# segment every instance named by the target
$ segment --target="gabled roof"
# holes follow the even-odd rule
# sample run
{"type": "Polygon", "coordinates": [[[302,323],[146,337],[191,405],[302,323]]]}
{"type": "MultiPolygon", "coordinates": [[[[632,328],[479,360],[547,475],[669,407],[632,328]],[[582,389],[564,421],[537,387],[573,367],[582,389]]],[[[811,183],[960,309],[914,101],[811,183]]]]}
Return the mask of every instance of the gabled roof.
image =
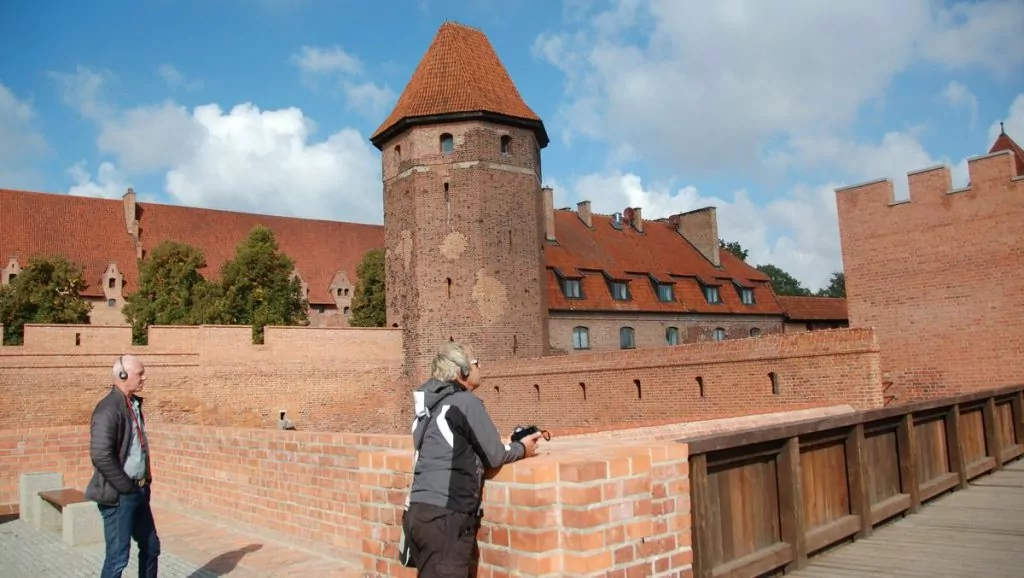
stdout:
{"type": "Polygon", "coordinates": [[[838,298],[807,296],[777,296],[777,300],[785,312],[787,318],[794,321],[843,321],[848,319],[847,301],[843,298],[838,298]]]}
{"type": "Polygon", "coordinates": [[[344,271],[353,287],[357,281],[356,269],[368,250],[385,247],[383,226],[333,221],[274,216],[151,203],[139,203],[141,242],[145,250],[150,251],[162,241],[169,240],[184,242],[202,248],[208,266],[201,272],[206,279],[218,280],[222,265],[233,258],[238,245],[256,225],[265,225],[273,231],[281,251],[291,258],[299,274],[308,287],[308,300],[311,305],[336,304],[328,288],[339,270],[344,271]]]}
{"type": "Polygon", "coordinates": [[[439,29],[389,116],[371,136],[371,141],[379,148],[394,133],[415,122],[441,122],[452,115],[469,117],[491,115],[502,116],[507,123],[516,121],[535,130],[541,147],[546,146],[548,139],[540,117],[525,103],[503,64],[487,38],[481,31],[455,22],[445,22],[439,29]]]}
{"type": "Polygon", "coordinates": [[[16,257],[22,269],[28,264],[29,258],[45,254],[62,256],[82,266],[88,287],[82,294],[88,297],[103,297],[103,275],[111,263],[116,263],[119,272],[123,274],[124,292],[129,293],[137,288],[138,274],[135,249],[127,228],[122,201],[118,200],[0,189],[0,268],[6,267],[9,258],[16,257]]]}
{"type": "Polygon", "coordinates": [[[646,311],[742,314],[781,314],[782,310],[776,301],[767,276],[726,251],[720,251],[721,268],[716,267],[708,260],[668,222],[644,220],[642,234],[626,224],[619,230],[611,226],[612,218],[605,215],[591,215],[592,229],[587,227],[573,211],[555,210],[555,234],[558,244],[546,246],[544,251],[548,274],[549,308],[553,310],[596,311],[646,311]],[[559,276],[581,278],[583,299],[565,298],[559,276]],[[629,280],[630,301],[612,300],[608,279],[629,280]],[[661,302],[655,292],[654,281],[675,283],[674,302],[661,302]],[[701,284],[718,285],[721,304],[709,304],[705,298],[701,284]],[[753,289],[754,305],[742,304],[740,287],[753,289]]]}
{"type": "Polygon", "coordinates": [[[1015,155],[1016,172],[1018,176],[1024,176],[1024,151],[1003,129],[1003,123],[1000,123],[1001,129],[1000,135],[997,137],[989,151],[989,154],[1007,150],[1011,151],[1015,155]]]}

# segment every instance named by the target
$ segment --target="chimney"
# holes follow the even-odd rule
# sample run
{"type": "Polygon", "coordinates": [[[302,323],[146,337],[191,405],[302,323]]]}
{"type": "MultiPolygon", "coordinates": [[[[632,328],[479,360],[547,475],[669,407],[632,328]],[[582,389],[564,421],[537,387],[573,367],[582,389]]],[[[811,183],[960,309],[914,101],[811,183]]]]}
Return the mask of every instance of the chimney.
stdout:
{"type": "Polygon", "coordinates": [[[136,249],[137,257],[141,259],[142,253],[139,237],[139,223],[137,216],[136,194],[133,188],[128,188],[126,193],[122,197],[127,232],[132,238],[134,248],[136,249]]]}
{"type": "Polygon", "coordinates": [[[719,239],[717,231],[717,215],[715,207],[707,207],[671,216],[669,222],[675,226],[677,232],[692,244],[706,258],[717,267],[721,265],[719,253],[719,239]]]}
{"type": "Polygon", "coordinates": [[[555,241],[555,225],[553,199],[553,189],[549,187],[542,187],[543,199],[544,223],[546,239],[549,241],[555,241]]]}
{"type": "Polygon", "coordinates": [[[577,212],[580,219],[587,227],[592,228],[591,208],[591,204],[589,200],[585,201],[581,201],[577,203],[577,212]]]}
{"type": "Polygon", "coordinates": [[[629,215],[630,221],[630,225],[637,231],[642,233],[643,231],[642,209],[639,207],[632,207],[627,209],[629,215]]]}

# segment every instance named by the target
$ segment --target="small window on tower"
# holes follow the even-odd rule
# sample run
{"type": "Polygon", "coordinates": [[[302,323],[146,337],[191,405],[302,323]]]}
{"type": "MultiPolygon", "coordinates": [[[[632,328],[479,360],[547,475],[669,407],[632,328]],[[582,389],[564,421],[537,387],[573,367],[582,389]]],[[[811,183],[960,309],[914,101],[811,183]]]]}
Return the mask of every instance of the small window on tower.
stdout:
{"type": "Polygon", "coordinates": [[[511,137],[507,135],[502,136],[500,142],[501,150],[501,154],[506,155],[510,153],[511,137]]]}
{"type": "Polygon", "coordinates": [[[441,135],[440,140],[440,146],[442,154],[448,154],[452,152],[453,148],[453,138],[451,134],[446,133],[441,135]]]}

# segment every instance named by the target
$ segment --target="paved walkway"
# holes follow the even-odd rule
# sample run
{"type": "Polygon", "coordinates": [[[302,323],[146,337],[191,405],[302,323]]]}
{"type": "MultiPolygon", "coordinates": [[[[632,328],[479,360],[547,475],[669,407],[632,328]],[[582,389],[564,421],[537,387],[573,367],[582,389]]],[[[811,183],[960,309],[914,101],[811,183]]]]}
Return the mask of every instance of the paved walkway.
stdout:
{"type": "MultiPolygon", "coordinates": [[[[360,576],[354,561],[329,558],[283,543],[252,535],[185,515],[179,511],[157,506],[154,512],[161,538],[160,576],[168,578],[211,578],[223,576],[234,578],[258,578],[312,576],[351,577],[360,576]]],[[[19,519],[0,524],[0,577],[9,578],[98,578],[104,555],[104,545],[73,547],[65,543],[56,532],[38,531],[19,519]]],[[[133,542],[130,563],[123,576],[137,576],[137,551],[133,542]]]]}
{"type": "Polygon", "coordinates": [[[1024,574],[1024,458],[1005,464],[1001,471],[974,479],[967,489],[942,496],[923,506],[920,512],[876,530],[870,538],[857,541],[810,559],[808,567],[788,575],[794,578],[847,578],[863,576],[913,578],[1021,578],[1024,574]]]}

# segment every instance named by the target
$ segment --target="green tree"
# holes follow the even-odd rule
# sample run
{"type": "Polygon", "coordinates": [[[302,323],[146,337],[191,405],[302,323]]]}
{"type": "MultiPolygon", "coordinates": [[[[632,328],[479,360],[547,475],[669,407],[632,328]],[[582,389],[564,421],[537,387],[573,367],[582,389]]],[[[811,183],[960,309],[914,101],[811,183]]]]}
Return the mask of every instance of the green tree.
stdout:
{"type": "Polygon", "coordinates": [[[733,241],[727,242],[722,239],[719,239],[720,248],[730,252],[742,261],[746,261],[749,251],[743,248],[740,243],[733,241]]]}
{"type": "Polygon", "coordinates": [[[133,342],[141,345],[146,343],[148,327],[152,325],[192,325],[217,322],[217,319],[206,319],[211,308],[216,310],[218,304],[209,302],[216,294],[216,285],[206,281],[198,271],[207,266],[202,249],[181,242],[165,241],[155,247],[140,266],[139,289],[127,297],[123,313],[126,320],[133,328],[133,342]]]}
{"type": "Polygon", "coordinates": [[[254,343],[263,343],[263,327],[267,325],[308,325],[308,303],[302,290],[301,281],[292,275],[294,264],[290,258],[281,252],[272,231],[266,226],[258,225],[252,229],[247,237],[238,245],[234,258],[223,265],[221,277],[221,294],[217,299],[221,304],[225,323],[236,324],[252,324],[254,343]]]}
{"type": "Polygon", "coordinates": [[[842,298],[846,298],[845,281],[845,273],[841,271],[839,272],[834,272],[828,285],[817,292],[817,296],[825,297],[842,298]]]}
{"type": "Polygon", "coordinates": [[[772,287],[776,295],[795,296],[809,296],[813,293],[806,288],[795,278],[775,265],[767,264],[755,267],[770,278],[772,287]]]}
{"type": "Polygon", "coordinates": [[[358,327],[384,327],[386,323],[386,292],[385,269],[385,253],[383,249],[372,249],[365,254],[363,259],[357,268],[358,281],[353,295],[350,325],[358,327]]]}
{"type": "Polygon", "coordinates": [[[23,331],[25,323],[87,324],[90,318],[91,304],[80,295],[88,286],[84,279],[84,272],[82,267],[61,256],[38,256],[30,258],[27,265],[12,283],[0,288],[0,322],[4,325],[3,342],[11,346],[23,343],[23,331]]]}

